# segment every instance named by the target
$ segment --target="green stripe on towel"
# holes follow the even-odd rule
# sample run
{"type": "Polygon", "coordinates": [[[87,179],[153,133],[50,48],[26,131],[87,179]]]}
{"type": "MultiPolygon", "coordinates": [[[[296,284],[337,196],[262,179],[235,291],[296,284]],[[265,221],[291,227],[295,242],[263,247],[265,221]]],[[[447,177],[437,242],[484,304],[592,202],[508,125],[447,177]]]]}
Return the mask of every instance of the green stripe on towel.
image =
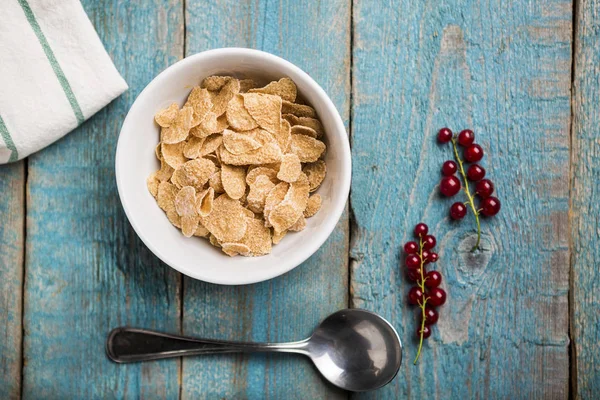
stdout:
{"type": "Polygon", "coordinates": [[[57,77],[76,117],[78,125],[82,124],[84,121],[84,117],[80,107],[69,83],[52,50],[33,13],[27,0],[18,0],[24,12],[26,17],[37,37],[46,55],[48,60],[52,67],[54,72],[57,77]]]}
{"type": "Polygon", "coordinates": [[[11,154],[9,158],[8,162],[15,162],[18,158],[18,152],[10,134],[1,116],[0,117],[0,135],[3,139],[8,149],[11,150],[11,154]]]}

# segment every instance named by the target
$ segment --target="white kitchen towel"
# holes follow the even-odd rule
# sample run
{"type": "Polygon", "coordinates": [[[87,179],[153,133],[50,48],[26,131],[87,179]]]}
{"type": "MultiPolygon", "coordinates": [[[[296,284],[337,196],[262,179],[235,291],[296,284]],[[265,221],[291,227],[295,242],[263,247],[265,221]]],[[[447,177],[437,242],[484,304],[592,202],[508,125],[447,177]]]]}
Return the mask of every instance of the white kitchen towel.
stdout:
{"type": "Polygon", "coordinates": [[[78,0],[0,0],[0,13],[2,19],[0,26],[0,164],[15,161],[43,148],[57,140],[81,124],[128,88],[106,52],[95,30],[78,0]]]}

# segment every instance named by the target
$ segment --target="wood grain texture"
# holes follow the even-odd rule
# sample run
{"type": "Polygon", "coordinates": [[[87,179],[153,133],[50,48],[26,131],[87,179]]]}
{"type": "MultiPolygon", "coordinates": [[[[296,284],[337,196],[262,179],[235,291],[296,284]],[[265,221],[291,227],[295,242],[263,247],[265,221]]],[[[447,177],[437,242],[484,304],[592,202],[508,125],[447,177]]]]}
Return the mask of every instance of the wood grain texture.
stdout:
{"type": "MultiPolygon", "coordinates": [[[[348,260],[348,219],[345,213],[332,236],[320,250],[305,263],[286,275],[261,284],[239,287],[222,287],[185,279],[184,290],[184,315],[183,330],[185,334],[242,340],[273,341],[297,340],[308,336],[319,321],[329,313],[347,307],[348,260]]],[[[282,56],[302,68],[321,84],[333,100],[345,121],[349,119],[350,65],[350,3],[344,0],[321,2],[273,1],[229,1],[187,2],[186,47],[188,55],[211,48],[234,46],[257,48],[282,56]]],[[[346,394],[335,389],[322,380],[307,358],[285,355],[257,355],[232,357],[227,355],[184,360],[182,399],[245,398],[297,399],[345,398],[346,394]]]]}
{"type": "Polygon", "coordinates": [[[572,379],[575,385],[574,395],[582,399],[597,398],[600,391],[600,352],[598,346],[600,335],[600,271],[597,266],[600,259],[600,223],[598,209],[598,202],[600,167],[600,117],[598,113],[598,104],[600,100],[600,86],[598,80],[600,69],[600,33],[597,28],[600,20],[598,1],[583,0],[578,2],[574,60],[574,78],[572,148],[571,224],[572,246],[572,338],[574,342],[574,350],[572,362],[572,379]]]}
{"type": "Polygon", "coordinates": [[[0,399],[19,399],[21,386],[21,372],[22,358],[21,354],[22,336],[22,294],[24,243],[24,189],[25,185],[24,168],[24,161],[0,166],[0,326],[2,330],[0,336],[0,399]]]}
{"type": "Polygon", "coordinates": [[[569,237],[568,218],[571,34],[571,3],[552,1],[454,1],[418,2],[401,0],[380,2],[354,0],[354,16],[352,140],[354,169],[351,203],[356,222],[352,232],[351,288],[353,305],[378,311],[398,329],[405,346],[405,360],[397,380],[379,391],[352,397],[375,398],[568,398],[568,332],[569,237]],[[458,224],[448,220],[448,209],[456,199],[440,198],[438,185],[442,162],[452,157],[450,147],[436,144],[436,131],[443,126],[473,129],[487,154],[483,162],[504,206],[499,215],[483,221],[483,251],[473,254],[469,252],[474,242],[474,219],[471,215],[458,224]],[[411,364],[416,352],[417,312],[404,301],[411,285],[404,275],[402,245],[412,238],[413,225],[424,220],[437,238],[440,260],[435,268],[441,270],[448,295],[447,304],[440,309],[440,318],[417,366],[411,364]]]}
{"type": "Polygon", "coordinates": [[[28,399],[95,398],[178,398],[180,360],[140,364],[118,365],[108,360],[103,351],[107,334],[114,327],[126,325],[162,330],[177,330],[180,323],[180,276],[153,256],[137,237],[127,221],[118,198],[114,172],[114,156],[118,134],[125,115],[136,96],[156,74],[183,55],[183,6],[180,0],[122,2],[115,0],[84,0],[83,5],[117,67],[131,87],[127,92],[62,140],[30,158],[28,189],[26,281],[25,294],[23,396],[28,399]]]}

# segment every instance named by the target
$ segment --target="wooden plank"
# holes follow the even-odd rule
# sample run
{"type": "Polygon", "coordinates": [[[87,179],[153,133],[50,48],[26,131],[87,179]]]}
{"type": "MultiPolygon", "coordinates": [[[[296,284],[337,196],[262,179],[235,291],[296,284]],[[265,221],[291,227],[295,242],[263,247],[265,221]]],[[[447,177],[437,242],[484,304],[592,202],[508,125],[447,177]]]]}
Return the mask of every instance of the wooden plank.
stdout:
{"type": "Polygon", "coordinates": [[[377,311],[390,318],[405,344],[405,359],[398,378],[392,384],[376,392],[355,396],[363,398],[544,398],[567,398],[569,377],[568,332],[569,245],[568,216],[571,36],[571,3],[555,1],[454,1],[419,2],[399,0],[377,5],[370,1],[354,0],[353,94],[352,133],[354,170],[351,203],[355,221],[352,232],[351,289],[353,305],[377,311]],[[483,251],[473,254],[469,252],[474,242],[474,219],[472,215],[459,223],[450,222],[447,210],[456,199],[440,198],[438,186],[442,161],[452,158],[450,148],[436,144],[436,131],[444,125],[456,130],[471,127],[487,154],[483,162],[504,206],[499,215],[483,221],[483,251]],[[416,367],[411,364],[417,349],[417,310],[409,308],[405,299],[410,286],[403,269],[402,243],[412,239],[412,229],[419,220],[428,223],[438,240],[440,259],[435,268],[441,270],[448,295],[447,304],[440,309],[440,319],[416,367]]]}
{"type": "Polygon", "coordinates": [[[600,259],[600,244],[598,210],[598,195],[600,188],[598,177],[600,173],[600,118],[597,105],[600,99],[600,88],[598,84],[600,37],[597,27],[599,19],[597,1],[583,0],[577,4],[574,62],[574,81],[572,147],[571,225],[572,245],[572,337],[574,348],[572,363],[572,378],[574,386],[574,395],[578,398],[584,399],[597,397],[600,392],[600,353],[598,349],[598,341],[600,337],[600,318],[598,312],[600,305],[600,271],[597,264],[600,259]]]}
{"type": "Polygon", "coordinates": [[[21,390],[22,304],[23,264],[24,248],[24,189],[25,181],[24,176],[25,162],[21,161],[16,163],[0,166],[0,292],[0,324],[2,331],[0,342],[0,399],[19,399],[21,390]]]}
{"type": "MultiPolygon", "coordinates": [[[[264,283],[240,287],[222,287],[185,279],[184,290],[184,314],[183,329],[185,334],[241,340],[274,341],[296,340],[308,336],[319,321],[331,312],[347,307],[348,257],[348,218],[344,215],[335,232],[317,254],[288,274],[264,283]]],[[[217,2],[187,2],[186,48],[188,55],[215,47],[236,46],[257,48],[282,56],[305,70],[323,86],[347,122],[349,117],[350,3],[344,0],[322,2],[270,1],[242,2],[229,0],[217,2]]],[[[292,399],[297,398],[338,398],[346,395],[324,383],[308,360],[292,355],[272,355],[233,356],[228,355],[184,360],[182,398],[252,398],[292,399]]]]}
{"type": "Polygon", "coordinates": [[[113,328],[124,324],[161,330],[177,330],[180,323],[180,276],[153,256],[137,237],[127,221],[118,198],[114,173],[114,157],[117,138],[123,119],[135,97],[155,75],[183,55],[183,4],[179,0],[124,3],[117,0],[83,0],[84,7],[116,65],[131,87],[127,92],[61,141],[30,158],[28,189],[26,282],[25,290],[24,398],[44,398],[177,398],[179,391],[180,360],[140,364],[118,365],[109,361],[104,354],[106,335],[113,328]]]}

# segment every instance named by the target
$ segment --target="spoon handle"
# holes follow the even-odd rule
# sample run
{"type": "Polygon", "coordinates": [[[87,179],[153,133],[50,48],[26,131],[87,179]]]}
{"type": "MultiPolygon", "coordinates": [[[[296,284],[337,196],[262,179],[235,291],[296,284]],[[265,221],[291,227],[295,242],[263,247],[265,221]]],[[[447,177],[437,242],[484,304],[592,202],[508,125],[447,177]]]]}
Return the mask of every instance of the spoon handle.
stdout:
{"type": "Polygon", "coordinates": [[[135,362],[193,355],[244,352],[293,352],[307,355],[308,340],[289,343],[263,343],[239,342],[199,339],[157,332],[148,330],[121,327],[115,329],[109,334],[106,345],[107,356],[112,360],[118,363],[135,362]]]}

